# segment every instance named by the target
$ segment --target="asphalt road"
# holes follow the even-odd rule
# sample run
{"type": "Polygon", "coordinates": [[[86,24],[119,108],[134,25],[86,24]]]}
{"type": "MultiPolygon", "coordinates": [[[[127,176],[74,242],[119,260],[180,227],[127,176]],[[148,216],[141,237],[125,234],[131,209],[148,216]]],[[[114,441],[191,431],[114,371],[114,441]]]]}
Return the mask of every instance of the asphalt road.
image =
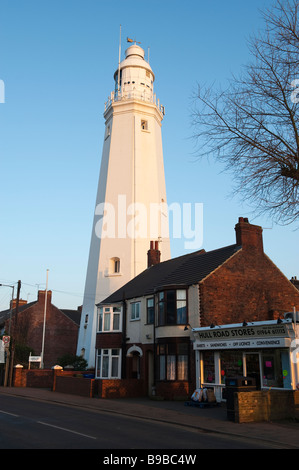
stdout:
{"type": "MultiPolygon", "coordinates": [[[[265,445],[244,438],[226,437],[220,436],[215,433],[210,433],[190,429],[180,426],[133,418],[124,417],[110,413],[91,411],[74,407],[29,400],[23,398],[8,396],[1,396],[0,407],[0,449],[100,449],[104,451],[97,455],[97,461],[107,458],[112,459],[114,454],[108,450],[117,450],[133,456],[141,449],[167,450],[165,461],[172,455],[183,455],[183,459],[190,458],[190,463],[197,463],[192,461],[192,456],[198,455],[191,450],[210,449],[269,449],[269,444],[265,445]],[[178,451],[183,449],[183,453],[178,451]]],[[[144,462],[152,465],[164,462],[144,462]]],[[[144,459],[148,458],[147,453],[143,453],[144,459]]],[[[119,463],[107,461],[102,463],[119,463]]]]}

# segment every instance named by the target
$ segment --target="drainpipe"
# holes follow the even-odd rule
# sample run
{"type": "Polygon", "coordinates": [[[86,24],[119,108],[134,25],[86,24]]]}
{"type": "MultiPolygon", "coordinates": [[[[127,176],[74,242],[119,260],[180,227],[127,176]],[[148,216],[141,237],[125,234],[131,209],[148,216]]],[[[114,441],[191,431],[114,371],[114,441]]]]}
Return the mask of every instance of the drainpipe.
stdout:
{"type": "Polygon", "coordinates": [[[152,395],[156,395],[156,362],[157,364],[156,357],[156,309],[157,300],[156,291],[154,294],[154,313],[153,332],[153,349],[154,347],[153,356],[153,367],[154,371],[153,378],[152,395]]]}
{"type": "Polygon", "coordinates": [[[123,292],[123,299],[122,303],[123,309],[123,314],[122,343],[122,363],[121,378],[126,378],[126,330],[127,332],[126,323],[127,310],[126,307],[125,295],[123,292]]]}

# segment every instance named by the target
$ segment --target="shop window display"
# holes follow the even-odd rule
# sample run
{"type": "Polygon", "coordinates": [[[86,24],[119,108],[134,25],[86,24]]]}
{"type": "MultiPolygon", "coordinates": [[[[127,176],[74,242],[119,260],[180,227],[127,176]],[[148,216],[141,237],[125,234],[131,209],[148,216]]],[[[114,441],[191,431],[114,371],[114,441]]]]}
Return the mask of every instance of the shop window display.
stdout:
{"type": "Polygon", "coordinates": [[[225,378],[229,377],[243,376],[243,367],[242,352],[238,351],[221,351],[220,356],[221,378],[221,384],[225,384],[225,378]]]}
{"type": "Polygon", "coordinates": [[[209,351],[202,353],[203,359],[203,363],[204,383],[215,383],[215,371],[214,356],[214,352],[207,352],[209,351]]]}
{"type": "Polygon", "coordinates": [[[290,387],[290,365],[288,357],[288,354],[286,350],[277,350],[269,350],[262,353],[263,381],[263,386],[267,387],[288,388],[290,387]]]}

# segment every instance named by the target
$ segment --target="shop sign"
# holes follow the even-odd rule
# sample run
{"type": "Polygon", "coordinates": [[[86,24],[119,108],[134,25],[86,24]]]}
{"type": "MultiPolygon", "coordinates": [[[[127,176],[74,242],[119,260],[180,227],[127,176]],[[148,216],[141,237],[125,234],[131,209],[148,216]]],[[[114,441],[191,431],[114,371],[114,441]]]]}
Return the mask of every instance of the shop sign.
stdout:
{"type": "Polygon", "coordinates": [[[194,332],[195,340],[194,345],[194,349],[223,349],[246,348],[266,348],[287,347],[290,342],[290,325],[286,324],[276,324],[278,323],[266,324],[264,323],[259,325],[235,326],[226,327],[205,328],[199,329],[194,332]]]}
{"type": "Polygon", "coordinates": [[[248,339],[256,338],[281,337],[289,337],[288,331],[285,324],[279,324],[267,325],[263,325],[257,326],[256,325],[243,327],[219,328],[215,327],[214,329],[200,329],[194,332],[196,339],[199,339],[201,341],[207,341],[223,339],[227,340],[248,339]]]}
{"type": "Polygon", "coordinates": [[[226,341],[203,341],[205,342],[197,341],[194,342],[194,350],[208,350],[231,349],[240,349],[244,348],[248,349],[257,348],[274,348],[289,347],[291,343],[290,338],[270,337],[266,339],[259,338],[253,339],[249,339],[226,341]]]}

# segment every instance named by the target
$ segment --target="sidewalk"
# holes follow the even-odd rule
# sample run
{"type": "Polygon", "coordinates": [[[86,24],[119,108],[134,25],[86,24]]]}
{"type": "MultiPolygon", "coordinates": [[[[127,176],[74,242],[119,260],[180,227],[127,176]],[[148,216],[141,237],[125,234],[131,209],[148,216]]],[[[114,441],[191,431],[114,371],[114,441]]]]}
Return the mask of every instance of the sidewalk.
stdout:
{"type": "Polygon", "coordinates": [[[225,435],[239,436],[254,439],[272,444],[276,444],[278,448],[299,448],[299,423],[293,422],[280,422],[244,423],[240,424],[232,422],[227,419],[226,405],[209,408],[204,408],[185,406],[184,402],[178,401],[157,401],[146,398],[126,399],[112,399],[90,398],[56,392],[46,389],[7,387],[0,387],[0,401],[3,394],[48,402],[83,408],[90,411],[114,413],[132,417],[147,419],[189,427],[207,432],[219,433],[225,435]]]}

